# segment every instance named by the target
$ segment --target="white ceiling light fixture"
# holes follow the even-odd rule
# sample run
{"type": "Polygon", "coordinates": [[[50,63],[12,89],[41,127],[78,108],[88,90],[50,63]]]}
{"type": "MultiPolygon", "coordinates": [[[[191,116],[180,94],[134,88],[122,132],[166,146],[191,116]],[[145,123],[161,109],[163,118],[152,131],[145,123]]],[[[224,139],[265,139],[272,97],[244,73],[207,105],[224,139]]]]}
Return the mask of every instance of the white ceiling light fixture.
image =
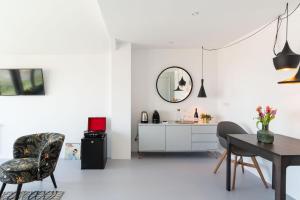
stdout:
{"type": "Polygon", "coordinates": [[[198,16],[199,15],[199,11],[194,11],[196,12],[192,12],[192,16],[198,16]]]}

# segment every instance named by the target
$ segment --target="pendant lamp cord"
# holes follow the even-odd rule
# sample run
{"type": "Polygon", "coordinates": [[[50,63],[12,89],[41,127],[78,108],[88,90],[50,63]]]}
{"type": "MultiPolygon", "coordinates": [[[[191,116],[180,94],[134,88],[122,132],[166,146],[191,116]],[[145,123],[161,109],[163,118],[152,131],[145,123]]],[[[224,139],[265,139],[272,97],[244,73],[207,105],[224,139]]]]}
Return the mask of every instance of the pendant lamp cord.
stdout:
{"type": "Polygon", "coordinates": [[[282,20],[287,19],[287,23],[286,38],[287,40],[288,28],[288,17],[292,15],[300,6],[300,3],[298,3],[294,10],[290,13],[289,14],[287,10],[288,8],[288,3],[284,13],[280,14],[276,19],[274,19],[268,23],[263,26],[253,33],[230,44],[217,48],[206,48],[202,47],[203,50],[210,51],[216,51],[231,47],[240,43],[248,39],[253,37],[264,30],[271,25],[276,21],[277,21],[277,28],[274,45],[273,51],[276,56],[275,49],[275,47],[277,42],[278,34],[281,24],[282,20]],[[287,14],[286,15],[286,16],[283,15],[287,14]]]}
{"type": "Polygon", "coordinates": [[[276,32],[273,48],[273,52],[276,57],[277,55],[276,51],[275,51],[278,38],[278,35],[282,21],[282,19],[280,17],[279,15],[277,22],[276,31],[276,32]]]}
{"type": "Polygon", "coordinates": [[[203,62],[204,58],[203,59],[204,52],[203,54],[204,50],[203,45],[202,47],[202,80],[203,78],[203,66],[204,60],[203,62]]]}
{"type": "Polygon", "coordinates": [[[288,18],[289,18],[288,9],[288,2],[286,5],[286,11],[287,15],[286,20],[286,40],[287,42],[288,34],[288,21],[289,23],[288,18]]]}
{"type": "MultiPolygon", "coordinates": [[[[277,21],[276,32],[273,48],[273,52],[276,57],[277,55],[276,51],[275,48],[276,50],[276,46],[278,39],[279,32],[282,22],[282,20],[286,18],[287,19],[286,26],[286,40],[287,42],[288,32],[288,15],[289,17],[288,10],[288,4],[287,2],[285,13],[281,15],[279,15],[277,21]],[[286,13],[287,13],[286,16],[287,17],[282,18],[282,16],[286,13]]],[[[293,13],[295,11],[294,9],[293,13]]]]}

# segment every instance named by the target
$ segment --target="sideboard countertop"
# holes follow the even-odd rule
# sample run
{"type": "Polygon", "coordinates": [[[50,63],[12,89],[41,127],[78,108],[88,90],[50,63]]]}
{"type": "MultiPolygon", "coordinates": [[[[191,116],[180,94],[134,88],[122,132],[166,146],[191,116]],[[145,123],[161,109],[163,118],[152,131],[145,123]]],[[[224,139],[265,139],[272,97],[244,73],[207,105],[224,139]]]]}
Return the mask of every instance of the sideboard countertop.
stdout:
{"type": "Polygon", "coordinates": [[[213,121],[209,123],[204,123],[200,122],[196,123],[180,123],[173,121],[167,121],[169,122],[157,123],[159,124],[155,123],[139,123],[139,125],[144,126],[163,126],[161,125],[170,126],[215,126],[219,123],[214,121],[213,121]]]}

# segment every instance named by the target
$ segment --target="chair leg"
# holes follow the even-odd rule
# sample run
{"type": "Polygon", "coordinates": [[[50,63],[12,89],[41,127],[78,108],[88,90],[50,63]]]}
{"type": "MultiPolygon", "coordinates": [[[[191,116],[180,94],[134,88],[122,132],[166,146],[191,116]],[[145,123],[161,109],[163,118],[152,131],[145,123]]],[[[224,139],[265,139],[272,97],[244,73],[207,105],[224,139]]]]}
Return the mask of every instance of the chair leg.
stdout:
{"type": "Polygon", "coordinates": [[[56,183],[53,172],[50,176],[53,183],[55,190],[57,187],[56,183]]]}
{"type": "Polygon", "coordinates": [[[237,156],[238,155],[235,155],[234,168],[233,178],[232,185],[232,190],[235,190],[236,174],[236,171],[238,163],[237,156]]]}
{"type": "Polygon", "coordinates": [[[214,170],[215,175],[216,174],[219,168],[223,161],[227,156],[227,150],[225,150],[221,156],[221,157],[217,165],[214,170]]]}
{"type": "Polygon", "coordinates": [[[18,200],[21,192],[22,186],[22,184],[18,184],[17,190],[15,198],[15,200],[18,200]]]}
{"type": "Polygon", "coordinates": [[[251,157],[252,160],[255,166],[255,167],[259,174],[262,181],[266,188],[268,188],[267,182],[266,182],[262,172],[257,161],[255,157],[251,157]]]}
{"type": "Polygon", "coordinates": [[[241,156],[239,160],[240,165],[241,165],[243,175],[244,173],[244,168],[243,157],[241,156]]]}
{"type": "Polygon", "coordinates": [[[2,195],[6,186],[6,183],[3,183],[0,191],[0,199],[2,195]]]}

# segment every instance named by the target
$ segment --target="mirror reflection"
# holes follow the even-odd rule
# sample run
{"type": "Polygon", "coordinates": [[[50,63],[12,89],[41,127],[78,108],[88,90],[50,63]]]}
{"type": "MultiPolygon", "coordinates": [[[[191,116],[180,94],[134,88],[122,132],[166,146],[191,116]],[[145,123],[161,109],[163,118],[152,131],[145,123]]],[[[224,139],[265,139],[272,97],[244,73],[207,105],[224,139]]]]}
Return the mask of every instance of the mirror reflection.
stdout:
{"type": "Polygon", "coordinates": [[[192,79],[189,73],[184,69],[180,67],[177,67],[173,66],[175,67],[170,67],[166,69],[161,72],[157,79],[156,85],[157,91],[161,98],[165,100],[166,101],[173,103],[177,103],[182,101],[186,99],[190,94],[191,93],[193,84],[192,79]]]}

